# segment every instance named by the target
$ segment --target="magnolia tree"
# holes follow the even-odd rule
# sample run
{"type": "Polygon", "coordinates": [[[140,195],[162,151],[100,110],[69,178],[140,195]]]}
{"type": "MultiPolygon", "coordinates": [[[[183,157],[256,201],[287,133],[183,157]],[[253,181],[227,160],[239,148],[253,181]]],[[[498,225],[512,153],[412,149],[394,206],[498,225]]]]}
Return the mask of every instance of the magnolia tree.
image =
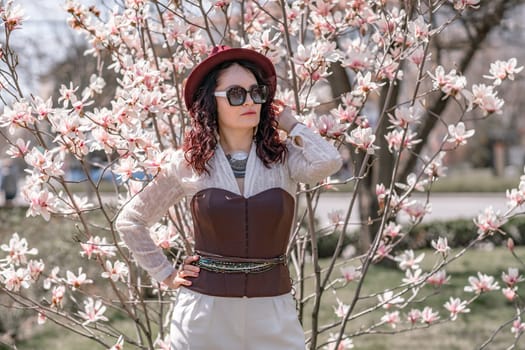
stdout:
{"type": "MultiPolygon", "coordinates": [[[[431,242],[435,253],[431,258],[400,247],[410,231],[431,211],[431,186],[447,173],[443,157],[466,144],[474,133],[472,119],[500,117],[504,103],[497,91],[522,70],[516,59],[499,60],[487,65],[483,83],[470,84],[451,61],[450,66],[438,65],[431,54],[434,38],[464,17],[478,11],[480,0],[439,0],[415,2],[381,1],[159,1],[135,0],[115,1],[114,7],[84,6],[81,1],[67,0],[64,6],[71,29],[82,33],[90,44],[87,53],[99,60],[99,70],[86,86],[61,85],[57,100],[22,90],[17,73],[18,58],[12,44],[26,17],[23,7],[14,1],[3,2],[0,12],[5,35],[0,48],[3,112],[0,117],[0,134],[9,145],[6,156],[25,160],[27,174],[21,194],[28,206],[27,216],[40,216],[45,220],[75,220],[76,259],[68,266],[41,255],[24,236],[24,232],[14,233],[1,244],[0,286],[7,301],[3,304],[34,313],[37,324],[53,322],[108,349],[136,348],[169,349],[167,330],[174,292],[141,272],[113,225],[121,207],[153,178],[164,172],[170,153],[180,147],[191,123],[181,97],[186,75],[216,44],[249,47],[268,55],[277,67],[279,82],[277,97],[293,108],[303,122],[341,148],[350,149],[353,177],[298,187],[296,221],[288,251],[299,315],[305,329],[308,349],[349,349],[367,334],[404,332],[453,321],[470,312],[471,304],[489,292],[505,297],[516,313],[479,347],[484,348],[500,332],[509,332],[516,340],[507,346],[514,349],[525,330],[521,286],[524,280],[517,268],[510,267],[500,276],[491,276],[481,271],[465,280],[461,295],[451,295],[443,305],[430,307],[432,298],[451,279],[446,267],[488,236],[505,234],[501,227],[511,216],[519,214],[525,199],[525,178],[507,193],[508,211],[501,213],[488,208],[473,219],[478,229],[468,246],[452,251],[444,236],[431,242]],[[370,177],[372,164],[382,162],[379,151],[388,151],[394,161],[387,181],[375,185],[378,212],[360,227],[374,225],[375,231],[354,257],[340,258],[345,237],[353,233],[348,218],[359,202],[358,189],[370,177]],[[332,211],[328,225],[321,228],[314,213],[319,199],[329,188],[354,187],[347,195],[348,211],[332,211]],[[371,277],[370,266],[389,259],[405,276],[383,290],[364,291],[363,283],[371,277]],[[422,139],[417,127],[431,117],[446,127],[435,150],[413,152],[422,139]],[[444,101],[453,101],[460,111],[450,120],[429,112],[428,99],[437,95],[444,101]],[[333,97],[326,94],[327,82],[337,67],[342,68],[351,90],[333,97]],[[97,106],[95,96],[105,93],[105,72],[116,72],[118,86],[109,106],[97,106]],[[317,242],[323,235],[334,235],[338,242],[332,257],[320,261],[317,242]],[[68,178],[65,164],[75,161],[86,174],[82,186],[68,178]],[[403,183],[398,180],[400,166],[415,154],[419,159],[403,183]],[[126,318],[134,327],[117,328],[110,319],[126,318]],[[320,318],[321,309],[336,310],[328,323],[320,318]],[[402,99],[393,100],[393,93],[403,83],[402,99]],[[413,198],[414,191],[427,193],[424,202],[413,198]],[[106,67],[101,55],[112,57],[106,67]],[[351,288],[351,298],[339,297],[351,288]],[[105,159],[89,157],[95,152],[105,159]]],[[[151,237],[175,262],[192,251],[192,226],[186,201],[175,205],[151,230],[151,237]]]]}

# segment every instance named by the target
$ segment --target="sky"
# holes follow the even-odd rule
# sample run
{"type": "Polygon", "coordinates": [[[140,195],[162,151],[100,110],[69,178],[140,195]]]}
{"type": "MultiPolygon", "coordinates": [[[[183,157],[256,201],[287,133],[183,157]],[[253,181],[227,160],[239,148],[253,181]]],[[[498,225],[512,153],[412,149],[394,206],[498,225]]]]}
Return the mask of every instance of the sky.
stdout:
{"type": "Polygon", "coordinates": [[[12,34],[11,41],[20,58],[19,72],[22,83],[22,87],[26,93],[30,91],[39,94],[39,76],[47,72],[52,65],[63,58],[67,52],[66,50],[73,40],[82,40],[82,36],[78,33],[74,32],[67,24],[68,13],[63,9],[64,0],[15,0],[15,4],[18,4],[24,8],[27,19],[23,22],[22,29],[16,31],[12,34]]]}

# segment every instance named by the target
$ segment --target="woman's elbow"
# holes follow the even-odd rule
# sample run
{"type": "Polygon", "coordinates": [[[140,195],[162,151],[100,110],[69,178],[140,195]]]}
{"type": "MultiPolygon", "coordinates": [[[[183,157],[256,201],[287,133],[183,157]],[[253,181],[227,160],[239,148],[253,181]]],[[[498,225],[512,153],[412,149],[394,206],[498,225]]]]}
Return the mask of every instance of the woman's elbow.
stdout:
{"type": "Polygon", "coordinates": [[[320,164],[319,169],[321,170],[323,178],[329,177],[330,176],[334,174],[340,170],[343,164],[343,160],[341,156],[342,155],[337,154],[337,155],[330,159],[325,161],[320,164]]]}
{"type": "Polygon", "coordinates": [[[335,158],[333,160],[330,164],[330,174],[326,176],[328,176],[332,175],[339,171],[342,168],[343,162],[342,156],[339,153],[338,156],[335,158]]]}

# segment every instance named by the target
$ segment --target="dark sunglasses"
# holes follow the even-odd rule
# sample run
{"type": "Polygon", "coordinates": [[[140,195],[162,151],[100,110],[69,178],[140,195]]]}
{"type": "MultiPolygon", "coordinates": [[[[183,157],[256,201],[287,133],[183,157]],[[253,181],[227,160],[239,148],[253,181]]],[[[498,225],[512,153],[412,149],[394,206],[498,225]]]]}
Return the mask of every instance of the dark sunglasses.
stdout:
{"type": "Polygon", "coordinates": [[[252,100],[256,104],[261,104],[265,103],[268,97],[268,87],[265,85],[253,85],[247,90],[239,86],[235,86],[231,87],[224,91],[215,91],[214,95],[218,97],[227,97],[228,101],[231,106],[239,106],[245,103],[248,92],[252,100]]]}

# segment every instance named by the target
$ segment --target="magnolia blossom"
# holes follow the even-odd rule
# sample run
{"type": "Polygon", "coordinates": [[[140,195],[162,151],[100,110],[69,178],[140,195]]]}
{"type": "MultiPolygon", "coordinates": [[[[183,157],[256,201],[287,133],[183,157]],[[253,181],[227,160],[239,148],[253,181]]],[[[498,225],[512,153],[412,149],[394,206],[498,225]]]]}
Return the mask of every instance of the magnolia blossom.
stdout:
{"type": "Polygon", "coordinates": [[[417,309],[411,309],[407,315],[407,320],[413,325],[415,325],[421,318],[421,311],[417,309]]]}
{"type": "Polygon", "coordinates": [[[505,284],[509,287],[513,287],[518,283],[525,281],[525,279],[519,274],[519,270],[516,268],[512,268],[508,267],[508,273],[502,272],[502,279],[505,284]]]}
{"type": "Polygon", "coordinates": [[[396,239],[404,234],[401,232],[402,227],[401,225],[391,221],[388,224],[384,229],[383,231],[383,235],[392,239],[396,239]]]}
{"type": "Polygon", "coordinates": [[[405,272],[405,276],[402,280],[402,282],[407,284],[410,285],[417,285],[426,277],[423,274],[421,269],[417,269],[413,270],[408,268],[405,272]]]}
{"type": "Polygon", "coordinates": [[[432,210],[432,205],[429,203],[425,203],[418,201],[414,200],[406,203],[403,203],[402,210],[408,215],[409,215],[411,221],[415,222],[416,221],[423,218],[426,214],[431,212],[432,210]]]}
{"type": "Polygon", "coordinates": [[[336,138],[344,134],[344,132],[347,127],[345,124],[341,124],[334,116],[330,115],[323,115],[318,118],[314,119],[314,126],[318,131],[320,135],[325,136],[332,137],[336,138]]]}
{"type": "Polygon", "coordinates": [[[495,232],[499,232],[501,227],[507,220],[501,215],[499,211],[494,211],[492,206],[488,206],[483,212],[478,215],[477,219],[474,219],[474,223],[478,228],[478,234],[482,236],[487,235],[487,234],[491,235],[495,232]]]}
{"type": "Polygon", "coordinates": [[[91,238],[85,243],[80,243],[82,250],[80,253],[81,256],[87,256],[89,260],[93,255],[97,255],[109,257],[114,256],[117,248],[114,245],[107,242],[105,237],[96,236],[91,238]]]}
{"type": "Polygon", "coordinates": [[[12,158],[24,158],[30,148],[30,141],[27,141],[27,142],[20,138],[18,138],[15,143],[15,144],[10,146],[6,152],[6,154],[10,156],[12,158]]]}
{"type": "Polygon", "coordinates": [[[525,332],[525,322],[521,322],[521,318],[519,316],[513,323],[511,329],[511,333],[515,335],[516,339],[517,338],[524,332],[525,332]]]}
{"type": "Polygon", "coordinates": [[[506,287],[508,288],[503,288],[502,291],[503,294],[508,301],[512,301],[516,298],[517,294],[517,287],[512,287],[514,288],[506,287]]]}
{"type": "Polygon", "coordinates": [[[364,100],[363,98],[359,96],[355,96],[350,93],[345,93],[340,97],[341,101],[342,104],[347,107],[352,107],[358,110],[362,108],[363,106],[364,100]]]}
{"type": "Polygon", "coordinates": [[[393,306],[401,304],[405,301],[403,297],[399,296],[395,296],[393,291],[387,291],[382,294],[383,295],[378,295],[379,304],[382,304],[383,309],[389,309],[393,306]]]}
{"type": "Polygon", "coordinates": [[[493,113],[496,114],[501,114],[504,103],[502,99],[498,98],[493,86],[488,86],[484,84],[477,85],[472,85],[472,93],[464,89],[463,93],[469,102],[469,109],[471,109],[475,106],[478,106],[483,112],[485,116],[493,113]]]}
{"type": "Polygon", "coordinates": [[[52,284],[55,284],[61,281],[60,277],[58,275],[60,268],[59,266],[55,266],[51,271],[50,275],[44,280],[43,285],[44,289],[50,289],[52,284]]]}
{"type": "Polygon", "coordinates": [[[323,349],[328,350],[342,350],[353,349],[354,347],[353,341],[349,338],[343,338],[336,349],[335,344],[337,342],[338,336],[332,333],[330,333],[328,340],[328,345],[323,348],[323,349]]]}
{"type": "Polygon", "coordinates": [[[100,321],[108,321],[108,318],[104,314],[106,310],[106,306],[103,305],[101,300],[95,300],[91,297],[84,301],[84,311],[79,311],[79,316],[86,320],[82,325],[86,325],[90,323],[94,323],[100,321]]]}
{"type": "Polygon", "coordinates": [[[489,71],[490,75],[485,75],[482,77],[494,80],[493,85],[497,86],[501,84],[503,80],[509,79],[510,80],[514,80],[515,75],[522,71],[524,67],[516,67],[517,63],[517,58],[512,58],[507,61],[498,60],[490,65],[490,69],[489,71]]]}
{"type": "Polygon", "coordinates": [[[348,266],[346,267],[342,267],[340,270],[346,282],[351,282],[357,280],[361,278],[361,272],[354,266],[348,266]]]}
{"type": "Polygon", "coordinates": [[[62,84],[59,90],[60,96],[58,99],[58,103],[63,102],[63,107],[66,108],[68,107],[70,102],[76,102],[78,99],[75,93],[78,89],[78,87],[74,87],[72,82],[71,81],[69,87],[65,86],[67,85],[62,84]]]}
{"type": "Polygon", "coordinates": [[[518,188],[517,189],[515,188],[510,190],[506,190],[507,206],[511,208],[519,207],[525,203],[525,181],[521,181],[518,188]]]}
{"type": "Polygon", "coordinates": [[[448,244],[447,238],[445,237],[439,237],[437,241],[433,240],[431,242],[431,246],[437,251],[434,253],[438,253],[444,255],[442,256],[447,256],[449,251],[451,250],[451,249],[448,244]]]}
{"type": "MultiPolygon", "coordinates": [[[[124,337],[121,335],[120,335],[115,344],[110,348],[107,350],[123,350],[124,348],[124,337]]],[[[156,345],[155,343],[154,345],[156,345]]]]}
{"type": "Polygon", "coordinates": [[[55,286],[52,290],[52,294],[51,307],[58,309],[62,307],[63,298],[64,298],[66,290],[65,286],[61,285],[59,286],[55,286]]]}
{"type": "Polygon", "coordinates": [[[387,196],[388,192],[384,184],[380,183],[382,184],[376,184],[375,192],[377,197],[380,202],[385,200],[387,196]]]}
{"type": "Polygon", "coordinates": [[[155,341],[154,345],[156,350],[176,350],[171,348],[170,340],[167,337],[163,339],[159,338],[155,341]]]}
{"type": "Polygon", "coordinates": [[[340,318],[344,318],[347,313],[350,307],[349,305],[345,304],[339,300],[338,298],[336,299],[337,305],[334,309],[335,314],[340,318]]]}
{"type": "Polygon", "coordinates": [[[480,7],[479,6],[480,0],[449,0],[449,2],[453,3],[456,10],[463,10],[469,7],[476,9],[480,7]]]}
{"type": "Polygon", "coordinates": [[[414,20],[409,22],[408,25],[410,33],[413,36],[414,40],[420,41],[427,41],[428,35],[429,37],[429,31],[431,26],[428,22],[427,24],[424,17],[420,15],[414,20]]]}
{"type": "Polygon", "coordinates": [[[363,71],[370,68],[373,61],[373,57],[371,57],[371,53],[368,49],[366,43],[362,38],[358,37],[353,39],[346,41],[347,45],[344,58],[342,61],[342,66],[347,67],[357,72],[359,71],[363,71]]]}
{"type": "Polygon", "coordinates": [[[64,165],[64,153],[57,153],[57,150],[52,151],[44,150],[42,153],[38,148],[34,148],[25,155],[24,159],[29,165],[33,167],[32,171],[41,174],[45,180],[46,179],[51,176],[64,176],[64,171],[63,169],[64,165]]]}
{"type": "Polygon", "coordinates": [[[475,130],[474,129],[466,130],[465,126],[463,122],[459,122],[456,126],[452,125],[448,126],[449,137],[446,141],[453,143],[457,146],[461,145],[465,145],[467,143],[467,139],[473,136],[475,132],[475,130]]]}
{"type": "Polygon", "coordinates": [[[0,13],[0,17],[7,30],[10,31],[17,29],[21,27],[23,21],[29,18],[25,16],[25,10],[18,4],[14,5],[12,1],[8,1],[5,8],[1,9],[0,13]]]}
{"type": "Polygon", "coordinates": [[[447,274],[445,270],[438,270],[438,271],[428,276],[426,282],[430,285],[437,287],[439,287],[448,282],[451,276],[447,276],[447,274]]]}
{"type": "Polygon", "coordinates": [[[421,322],[423,323],[430,324],[436,322],[439,318],[439,313],[437,312],[433,312],[432,308],[427,306],[426,306],[421,313],[421,322]]]}
{"type": "Polygon", "coordinates": [[[491,291],[500,289],[498,282],[494,282],[494,277],[478,272],[478,277],[470,276],[468,279],[470,286],[465,286],[464,289],[465,292],[470,292],[478,294],[491,291]]]}
{"type": "Polygon", "coordinates": [[[27,217],[32,216],[36,216],[40,215],[44,220],[49,221],[51,216],[51,212],[55,210],[54,206],[55,207],[57,200],[54,195],[50,192],[46,190],[38,191],[39,190],[34,190],[28,193],[24,193],[29,201],[29,208],[26,214],[27,217]]]}
{"type": "Polygon", "coordinates": [[[367,72],[364,76],[359,71],[356,76],[356,83],[352,91],[352,95],[357,96],[366,97],[371,91],[375,91],[380,87],[386,83],[379,84],[372,81],[372,77],[371,72],[367,72]]]}
{"type": "Polygon", "coordinates": [[[421,263],[424,258],[425,254],[426,253],[422,253],[416,257],[413,250],[406,250],[401,254],[397,256],[396,255],[395,261],[399,262],[399,266],[401,270],[412,269],[417,270],[415,269],[419,269],[419,263],[421,263]]]}
{"type": "Polygon", "coordinates": [[[421,115],[414,113],[414,107],[401,106],[395,109],[394,115],[389,114],[389,120],[392,125],[391,127],[398,127],[404,129],[410,126],[420,123],[421,115]]]}
{"type": "Polygon", "coordinates": [[[429,183],[428,179],[425,179],[419,180],[417,175],[413,173],[409,173],[411,174],[407,175],[406,184],[404,183],[396,182],[395,185],[399,188],[406,191],[410,191],[413,189],[421,192],[425,191],[425,186],[429,183]]]}
{"type": "Polygon", "coordinates": [[[90,279],[88,279],[86,274],[82,272],[82,268],[81,266],[78,270],[78,275],[75,275],[73,272],[69,271],[66,272],[67,279],[67,283],[72,286],[72,290],[74,290],[82,285],[86,284],[90,284],[94,282],[90,279]]]}
{"type": "Polygon", "coordinates": [[[427,164],[424,170],[425,174],[427,174],[431,179],[438,178],[445,176],[446,176],[447,167],[444,166],[444,158],[446,154],[446,153],[442,151],[443,152],[439,152],[435,158],[427,164]]]}
{"type": "Polygon", "coordinates": [[[395,311],[393,312],[387,312],[383,317],[382,315],[381,322],[389,324],[392,328],[396,328],[397,324],[401,322],[399,311],[395,311]]]}
{"type": "Polygon", "coordinates": [[[377,73],[377,79],[379,80],[388,79],[389,81],[398,80],[402,80],[404,72],[400,68],[399,61],[395,58],[390,54],[385,55],[384,59],[381,64],[377,73]]]}
{"type": "Polygon", "coordinates": [[[47,317],[44,312],[38,312],[37,319],[37,324],[39,325],[43,325],[47,321],[47,317]]]}
{"type": "Polygon", "coordinates": [[[471,311],[468,307],[467,309],[468,304],[467,301],[462,301],[461,299],[457,298],[450,297],[448,301],[444,304],[444,306],[450,313],[450,317],[452,321],[456,320],[459,313],[467,313],[471,311]]]}
{"type": "Polygon", "coordinates": [[[150,235],[157,246],[163,249],[168,249],[171,247],[175,246],[177,241],[178,235],[174,227],[171,225],[165,226],[167,225],[155,224],[150,231],[150,235]]]}
{"type": "Polygon", "coordinates": [[[358,110],[357,108],[353,106],[349,106],[345,107],[343,105],[339,105],[337,109],[331,109],[330,114],[340,121],[342,123],[353,123],[356,119],[358,116],[358,110]]]}
{"type": "Polygon", "coordinates": [[[36,282],[44,270],[45,266],[45,265],[41,258],[39,261],[34,260],[30,260],[27,265],[27,270],[28,270],[32,280],[36,282]]]}
{"type": "Polygon", "coordinates": [[[430,73],[427,74],[433,79],[434,88],[440,89],[446,96],[445,97],[451,96],[456,98],[465,87],[467,82],[465,77],[458,74],[455,69],[452,70],[447,74],[442,66],[438,66],[435,70],[434,76],[430,73]]]}
{"type": "Polygon", "coordinates": [[[388,148],[390,152],[396,151],[397,153],[403,149],[412,149],[414,145],[415,145],[423,141],[421,139],[417,139],[417,134],[410,130],[405,130],[397,129],[389,132],[384,136],[388,144],[388,148]]]}
{"type": "Polygon", "coordinates": [[[87,87],[88,91],[90,97],[92,97],[96,94],[101,94],[106,84],[103,77],[92,74],[90,77],[89,86],[87,87]]]}
{"type": "Polygon", "coordinates": [[[129,271],[128,268],[124,262],[119,261],[115,261],[113,265],[110,260],[106,260],[105,265],[105,271],[100,275],[104,278],[110,278],[114,281],[117,282],[116,281],[120,280],[124,282],[126,277],[127,276],[129,271]]]}
{"type": "Polygon", "coordinates": [[[371,127],[362,128],[359,126],[351,131],[350,135],[348,136],[347,141],[355,146],[356,146],[356,153],[360,149],[364,151],[368,154],[374,154],[376,149],[380,148],[374,144],[376,137],[371,127]]]}
{"type": "Polygon", "coordinates": [[[113,171],[119,178],[120,182],[125,182],[133,178],[133,173],[138,170],[138,162],[134,158],[130,157],[125,157],[121,159],[113,169],[113,171]]]}
{"type": "Polygon", "coordinates": [[[19,292],[21,288],[28,289],[30,286],[31,277],[28,270],[24,268],[20,268],[16,269],[10,264],[8,267],[0,271],[0,281],[4,284],[6,289],[13,292],[19,292]]]}
{"type": "Polygon", "coordinates": [[[168,159],[169,154],[164,152],[158,152],[151,150],[148,154],[146,159],[140,163],[144,168],[149,175],[154,176],[160,173],[164,170],[169,166],[168,159]]]}
{"type": "Polygon", "coordinates": [[[68,214],[75,214],[79,211],[86,211],[93,208],[94,204],[89,202],[89,196],[83,195],[73,194],[71,197],[61,198],[62,200],[58,202],[56,207],[61,213],[68,214]]]}
{"type": "Polygon", "coordinates": [[[409,57],[409,61],[416,65],[416,66],[420,66],[424,61],[425,60],[429,60],[431,56],[431,53],[425,53],[425,51],[423,47],[418,47],[414,50],[413,50],[409,57]]]}
{"type": "Polygon", "coordinates": [[[34,116],[32,114],[32,107],[28,102],[22,101],[20,102],[16,102],[10,107],[6,105],[2,115],[0,115],[0,128],[8,127],[8,131],[12,136],[15,132],[15,130],[21,127],[26,127],[34,124],[35,120],[34,116]]]}
{"type": "Polygon", "coordinates": [[[36,255],[39,251],[35,248],[29,249],[27,239],[19,237],[18,233],[14,232],[8,244],[4,244],[0,246],[0,249],[8,253],[6,260],[8,264],[12,264],[16,266],[27,263],[27,255],[36,255]]]}
{"type": "Polygon", "coordinates": [[[386,257],[391,258],[390,252],[392,251],[393,247],[392,245],[388,245],[384,243],[386,242],[381,241],[377,250],[374,257],[374,262],[376,262],[380,261],[386,257]]]}

